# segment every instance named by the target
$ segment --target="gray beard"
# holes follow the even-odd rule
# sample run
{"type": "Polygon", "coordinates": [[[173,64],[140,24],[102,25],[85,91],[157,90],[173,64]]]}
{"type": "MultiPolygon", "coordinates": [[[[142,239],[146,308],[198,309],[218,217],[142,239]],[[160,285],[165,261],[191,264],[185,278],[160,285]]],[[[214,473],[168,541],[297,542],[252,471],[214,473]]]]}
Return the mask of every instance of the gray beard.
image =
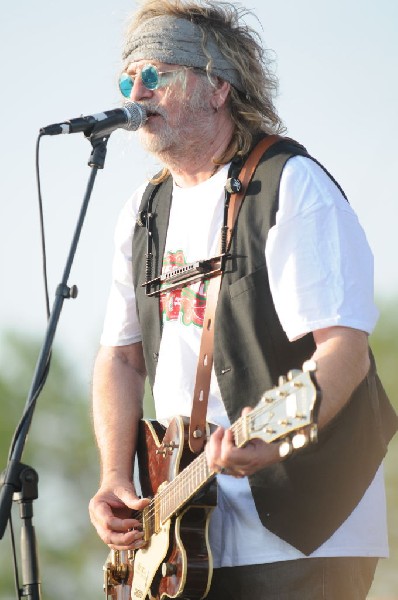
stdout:
{"type": "Polygon", "coordinates": [[[163,120],[161,129],[157,134],[146,133],[145,127],[139,130],[139,140],[144,149],[166,163],[171,159],[172,163],[180,157],[185,159],[190,152],[197,153],[197,145],[201,146],[206,139],[213,139],[213,123],[211,118],[213,110],[208,99],[210,83],[205,79],[199,79],[198,84],[191,96],[187,100],[187,104],[182,106],[176,120],[176,125],[171,126],[165,114],[161,113],[163,120]]]}
{"type": "Polygon", "coordinates": [[[176,140],[176,134],[165,120],[162,129],[162,131],[156,134],[150,134],[141,129],[139,131],[139,140],[143,148],[150,153],[156,155],[161,155],[169,149],[170,151],[176,140]]]}

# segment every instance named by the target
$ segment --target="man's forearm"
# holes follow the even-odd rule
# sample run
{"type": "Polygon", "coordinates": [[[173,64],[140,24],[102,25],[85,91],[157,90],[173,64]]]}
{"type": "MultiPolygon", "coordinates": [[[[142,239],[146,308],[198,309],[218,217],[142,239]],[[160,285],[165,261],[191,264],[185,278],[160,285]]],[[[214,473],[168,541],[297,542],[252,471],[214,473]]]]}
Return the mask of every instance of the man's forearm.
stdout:
{"type": "Polygon", "coordinates": [[[140,343],[131,346],[121,347],[102,347],[97,357],[94,370],[93,383],[93,417],[95,433],[101,457],[102,479],[125,478],[131,477],[133,456],[135,452],[138,422],[142,415],[142,400],[144,391],[145,371],[140,343]]]}
{"type": "Polygon", "coordinates": [[[317,347],[313,357],[317,365],[316,377],[322,392],[319,415],[319,423],[320,429],[328,424],[346,404],[356,388],[365,377],[370,367],[367,334],[361,331],[349,328],[337,326],[314,332],[314,336],[317,347]]]}

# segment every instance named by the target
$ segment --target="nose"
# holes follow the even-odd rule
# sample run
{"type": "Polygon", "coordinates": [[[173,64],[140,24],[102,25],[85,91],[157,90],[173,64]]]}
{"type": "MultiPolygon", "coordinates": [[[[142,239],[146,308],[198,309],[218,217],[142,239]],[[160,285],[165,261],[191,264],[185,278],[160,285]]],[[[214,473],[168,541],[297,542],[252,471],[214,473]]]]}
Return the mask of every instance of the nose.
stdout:
{"type": "Polygon", "coordinates": [[[140,76],[135,77],[135,78],[133,87],[129,98],[133,101],[139,101],[143,99],[153,98],[154,91],[149,89],[145,87],[140,76]]]}

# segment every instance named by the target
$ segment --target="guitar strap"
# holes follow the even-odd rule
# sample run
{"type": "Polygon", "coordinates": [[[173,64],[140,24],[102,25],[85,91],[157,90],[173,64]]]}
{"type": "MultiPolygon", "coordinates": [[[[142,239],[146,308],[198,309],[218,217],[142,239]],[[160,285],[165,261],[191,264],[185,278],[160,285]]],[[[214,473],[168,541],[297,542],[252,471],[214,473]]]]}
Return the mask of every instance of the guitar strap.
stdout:
{"type": "MultiPolygon", "coordinates": [[[[189,445],[192,452],[199,453],[203,448],[206,438],[206,417],[213,360],[215,314],[222,277],[221,272],[209,279],[206,300],[206,304],[197,370],[189,429],[189,445]]],[[[249,155],[243,166],[239,175],[241,187],[239,192],[231,194],[227,222],[227,253],[230,248],[231,241],[239,211],[249,184],[260,159],[271,146],[282,139],[280,135],[269,135],[258,142],[249,155]]]]}

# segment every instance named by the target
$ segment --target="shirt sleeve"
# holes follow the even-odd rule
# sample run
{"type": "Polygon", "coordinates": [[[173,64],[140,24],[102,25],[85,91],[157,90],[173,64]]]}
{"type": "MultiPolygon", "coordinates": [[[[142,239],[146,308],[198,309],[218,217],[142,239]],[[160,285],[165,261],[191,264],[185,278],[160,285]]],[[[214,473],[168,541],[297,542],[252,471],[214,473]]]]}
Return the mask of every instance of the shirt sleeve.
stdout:
{"type": "Polygon", "coordinates": [[[270,230],[266,246],[266,258],[273,300],[281,323],[290,341],[297,339],[309,332],[336,325],[351,327],[371,334],[379,315],[374,303],[373,270],[373,256],[363,230],[354,211],[335,184],[319,165],[306,157],[294,157],[286,163],[281,178],[278,210],[275,224],[270,230]]]}
{"type": "Polygon", "coordinates": [[[105,346],[119,346],[131,344],[141,341],[141,331],[136,310],[135,292],[133,282],[132,236],[134,231],[137,213],[146,184],[145,182],[132,196],[122,209],[117,222],[114,239],[114,252],[111,284],[100,343],[105,346]]]}

